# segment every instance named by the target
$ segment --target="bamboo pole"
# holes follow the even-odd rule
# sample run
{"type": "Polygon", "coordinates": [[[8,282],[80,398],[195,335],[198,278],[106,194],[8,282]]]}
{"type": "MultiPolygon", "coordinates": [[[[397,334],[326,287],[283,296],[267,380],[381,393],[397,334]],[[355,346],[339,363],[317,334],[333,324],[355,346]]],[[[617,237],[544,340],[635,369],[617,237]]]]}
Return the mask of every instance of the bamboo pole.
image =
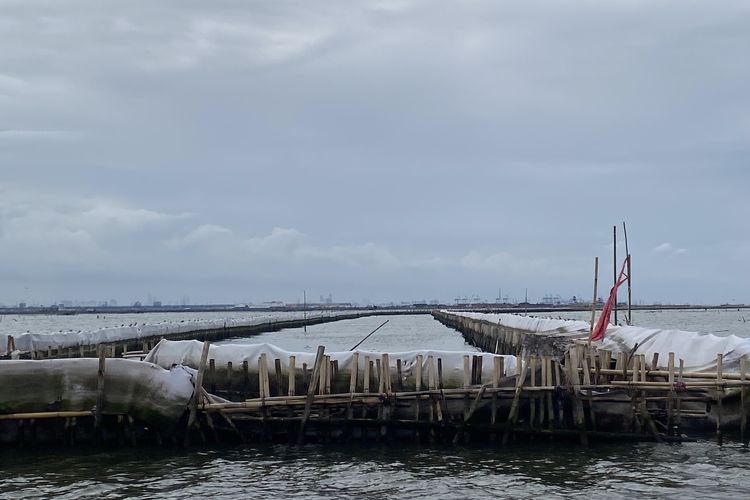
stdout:
{"type": "Polygon", "coordinates": [[[304,440],[304,432],[306,423],[309,417],[311,408],[314,398],[320,370],[325,354],[325,346],[318,346],[312,375],[310,383],[308,387],[304,411],[300,424],[298,435],[298,445],[302,444],[304,440]]]}
{"type": "Polygon", "coordinates": [[[628,305],[626,323],[628,325],[632,325],[632,285],[631,262],[631,255],[629,251],[629,247],[627,231],[626,225],[623,220],[623,230],[625,245],[625,250],[627,262],[627,272],[628,292],[627,290],[628,298],[628,305]]]}
{"type": "Polygon", "coordinates": [[[202,394],[201,390],[203,385],[203,381],[210,345],[208,341],[203,341],[201,356],[195,381],[194,391],[190,403],[190,410],[187,427],[186,440],[190,430],[195,425],[197,416],[197,405],[202,402],[202,394]]]}
{"type": "Polygon", "coordinates": [[[370,356],[365,355],[364,360],[364,369],[363,373],[364,377],[363,382],[363,393],[369,393],[370,383],[370,377],[371,365],[372,361],[370,360],[370,356]]]}
{"type": "Polygon", "coordinates": [[[0,414],[0,420],[30,420],[56,418],[66,418],[85,417],[92,416],[92,411],[57,411],[55,412],[32,412],[20,413],[0,414]]]}
{"type": "Polygon", "coordinates": [[[722,439],[722,433],[721,428],[723,408],[724,389],[721,385],[723,381],[722,375],[723,373],[723,354],[719,353],[717,356],[717,376],[716,380],[717,384],[717,407],[716,432],[717,440],[721,445],[722,439]]]}
{"type": "Polygon", "coordinates": [[[596,306],[597,300],[598,276],[599,258],[595,256],[594,272],[594,276],[593,297],[591,307],[591,315],[590,328],[588,342],[589,346],[591,343],[595,319],[596,306]]]}
{"type": "Polygon", "coordinates": [[[508,416],[502,442],[504,446],[508,444],[511,430],[517,419],[517,414],[519,402],[529,364],[527,357],[523,359],[516,357],[517,372],[518,374],[516,381],[514,396],[508,416]]]}
{"type": "Polygon", "coordinates": [[[745,385],[747,378],[747,358],[743,355],[740,359],[740,369],[741,381],[743,385],[741,392],[741,411],[740,430],[741,440],[746,444],[746,431],[748,407],[747,389],[745,385]]]}
{"type": "MultiPolygon", "coordinates": [[[[288,396],[295,396],[296,386],[296,355],[289,355],[288,382],[288,396]]],[[[355,352],[355,360],[357,355],[355,352]]]]}
{"type": "MultiPolygon", "coordinates": [[[[615,224],[613,227],[613,288],[614,286],[616,289],[617,283],[617,227],[615,224]]],[[[617,325],[618,323],[618,315],[617,294],[617,290],[615,290],[615,296],[613,306],[614,320],[614,324],[617,325]]]]}
{"type": "Polygon", "coordinates": [[[97,431],[97,439],[99,439],[100,435],[99,433],[101,426],[105,401],[104,391],[105,377],[105,369],[106,351],[103,345],[100,345],[98,355],[97,387],[97,394],[95,412],[95,421],[94,426],[97,431]]]}
{"type": "Polygon", "coordinates": [[[349,393],[355,393],[357,384],[358,373],[359,353],[354,351],[352,358],[350,374],[350,378],[349,393]]]}
{"type": "Polygon", "coordinates": [[[674,388],[675,378],[674,367],[675,356],[674,352],[668,352],[668,382],[670,386],[668,394],[667,407],[668,412],[667,421],[667,431],[668,435],[674,435],[674,394],[675,390],[674,388]]]}

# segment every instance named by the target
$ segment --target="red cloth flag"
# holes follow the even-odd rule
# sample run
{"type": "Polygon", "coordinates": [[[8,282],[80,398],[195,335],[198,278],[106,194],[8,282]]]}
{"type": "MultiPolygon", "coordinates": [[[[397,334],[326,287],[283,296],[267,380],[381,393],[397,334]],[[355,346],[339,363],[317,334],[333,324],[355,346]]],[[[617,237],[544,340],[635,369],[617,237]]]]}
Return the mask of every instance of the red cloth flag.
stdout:
{"type": "Polygon", "coordinates": [[[624,283],[630,277],[625,277],[625,270],[627,262],[627,257],[623,263],[621,271],[617,280],[613,286],[596,325],[592,332],[590,339],[592,341],[602,340],[609,321],[612,309],[617,299],[617,291],[620,285],[624,283]]]}

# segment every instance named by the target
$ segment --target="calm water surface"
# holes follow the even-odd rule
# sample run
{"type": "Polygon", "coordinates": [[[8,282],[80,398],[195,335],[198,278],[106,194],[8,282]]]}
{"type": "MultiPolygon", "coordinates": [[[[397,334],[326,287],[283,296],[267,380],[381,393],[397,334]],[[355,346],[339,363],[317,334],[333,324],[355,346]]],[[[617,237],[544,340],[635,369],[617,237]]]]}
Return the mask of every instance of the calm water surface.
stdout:
{"type": "MultiPolygon", "coordinates": [[[[267,445],[163,450],[151,448],[125,449],[112,451],[51,449],[33,450],[0,449],[0,498],[185,498],[211,496],[219,498],[362,498],[410,498],[426,496],[437,498],[521,498],[544,497],[583,498],[606,495],[607,500],[633,498],[750,498],[750,456],[747,448],[734,442],[720,446],[712,442],[673,444],[598,444],[588,449],[572,444],[556,444],[540,441],[501,448],[466,448],[364,445],[293,448],[267,445]]],[[[321,343],[329,350],[347,350],[386,319],[391,321],[361,346],[366,349],[395,351],[425,348],[453,350],[470,349],[459,334],[424,315],[362,318],[308,327],[307,331],[292,329],[228,342],[270,342],[289,350],[313,350],[321,343]]],[[[694,330],[750,336],[742,311],[636,313],[636,325],[694,330]]],[[[80,317],[63,317],[63,321],[81,321],[80,317]]],[[[43,316],[46,329],[52,318],[43,316]]]]}

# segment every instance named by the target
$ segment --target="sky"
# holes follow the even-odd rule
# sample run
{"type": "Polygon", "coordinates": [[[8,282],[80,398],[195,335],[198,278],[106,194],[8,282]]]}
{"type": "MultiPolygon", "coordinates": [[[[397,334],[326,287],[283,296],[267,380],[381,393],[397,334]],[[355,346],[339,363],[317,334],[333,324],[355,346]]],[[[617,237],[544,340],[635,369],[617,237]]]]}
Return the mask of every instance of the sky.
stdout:
{"type": "Polygon", "coordinates": [[[196,1],[0,0],[0,303],[54,303],[64,300],[116,300],[122,305],[150,297],[174,303],[187,295],[192,303],[292,302],[331,295],[334,301],[373,302],[438,300],[452,302],[458,296],[519,299],[539,300],[546,294],[591,298],[594,256],[601,257],[600,295],[606,295],[613,279],[612,227],[618,225],[618,259],[623,257],[622,222],[626,221],[633,266],[633,295],[635,302],[750,303],[750,63],[750,3],[744,1],[406,1],[196,1]]]}

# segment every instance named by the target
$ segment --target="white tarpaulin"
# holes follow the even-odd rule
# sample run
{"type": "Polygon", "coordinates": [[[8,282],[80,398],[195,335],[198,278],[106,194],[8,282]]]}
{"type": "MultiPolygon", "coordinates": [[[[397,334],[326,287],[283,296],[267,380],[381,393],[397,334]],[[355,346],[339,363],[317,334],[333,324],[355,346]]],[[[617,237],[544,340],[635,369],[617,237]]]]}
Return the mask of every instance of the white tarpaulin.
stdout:
{"type": "MultiPolygon", "coordinates": [[[[98,358],[79,358],[73,359],[39,360],[0,360],[0,413],[60,411],[89,411],[96,405],[98,385],[98,358]]],[[[116,358],[106,360],[104,384],[104,414],[128,414],[145,422],[176,421],[182,415],[193,393],[193,370],[183,367],[167,370],[150,363],[116,358]]]]}
{"type": "MultiPolygon", "coordinates": [[[[494,358],[499,357],[504,358],[504,376],[513,375],[517,372],[515,356],[504,356],[486,353],[427,350],[388,353],[391,373],[396,373],[397,360],[401,360],[402,375],[406,385],[413,384],[418,354],[423,356],[422,376],[423,386],[427,387],[428,373],[428,357],[433,356],[433,370],[437,365],[437,360],[441,359],[444,387],[462,387],[464,374],[464,355],[482,356],[482,381],[491,382],[494,358]]],[[[233,370],[242,370],[243,361],[247,361],[249,370],[257,373],[259,357],[265,352],[272,372],[275,359],[279,359],[284,376],[288,373],[289,357],[295,356],[295,366],[298,370],[304,362],[311,370],[315,360],[315,353],[285,351],[271,344],[234,344],[210,345],[209,358],[214,359],[216,370],[226,370],[227,362],[232,362],[233,370]]],[[[179,341],[162,340],[151,351],[145,360],[166,368],[181,364],[195,368],[199,366],[203,343],[195,340],[179,341]]],[[[352,352],[325,352],[333,361],[337,361],[339,373],[350,375],[353,362],[353,353],[358,352],[358,372],[362,378],[366,357],[373,361],[381,359],[382,352],[358,350],[352,352]]]]}
{"type": "MultiPolygon", "coordinates": [[[[657,368],[667,368],[668,352],[674,352],[676,360],[683,359],[686,371],[715,371],[717,354],[723,354],[723,368],[727,371],[739,371],[739,357],[750,356],[750,339],[733,335],[717,336],[713,334],[688,331],[664,329],[655,329],[633,326],[617,326],[609,324],[603,340],[594,343],[598,348],[629,353],[637,346],[635,354],[644,354],[649,369],[654,353],[659,353],[657,368]]],[[[444,311],[478,320],[483,320],[509,327],[542,334],[577,333],[583,338],[587,338],[590,323],[583,321],[539,318],[509,314],[488,314],[444,311]]]]}
{"type": "MultiPolygon", "coordinates": [[[[38,333],[23,332],[13,335],[15,343],[16,350],[23,351],[43,350],[49,348],[62,348],[75,347],[81,345],[93,345],[128,340],[164,336],[193,331],[261,325],[261,324],[300,319],[304,317],[311,319],[318,317],[333,317],[355,313],[358,311],[313,311],[305,313],[301,311],[290,312],[244,318],[204,319],[177,321],[169,321],[153,324],[138,324],[109,327],[88,331],[74,330],[54,332],[38,333]]],[[[6,354],[8,334],[0,334],[0,354],[6,354]]]]}

